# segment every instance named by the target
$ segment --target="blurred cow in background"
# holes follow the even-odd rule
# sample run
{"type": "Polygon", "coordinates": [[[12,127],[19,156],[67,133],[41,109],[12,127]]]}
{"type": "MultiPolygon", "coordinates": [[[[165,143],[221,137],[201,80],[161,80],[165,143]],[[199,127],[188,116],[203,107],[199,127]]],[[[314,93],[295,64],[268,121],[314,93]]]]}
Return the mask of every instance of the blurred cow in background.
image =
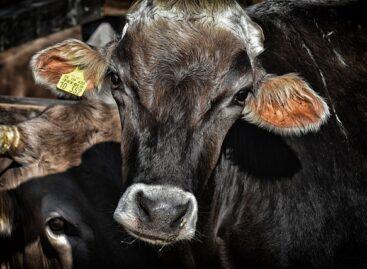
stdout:
{"type": "Polygon", "coordinates": [[[80,164],[82,153],[97,143],[109,141],[120,142],[120,123],[116,107],[100,102],[81,102],[73,105],[57,105],[51,106],[38,116],[32,119],[13,125],[0,125],[0,151],[2,151],[3,157],[8,157],[23,166],[15,169],[8,169],[0,178],[0,189],[7,189],[14,188],[29,178],[39,177],[53,173],[62,172],[69,168],[80,164]]]}
{"type": "MultiPolygon", "coordinates": [[[[7,178],[11,175],[10,185],[3,183],[0,198],[0,268],[149,268],[158,268],[158,254],[153,248],[140,244],[119,229],[113,220],[112,216],[121,192],[121,183],[120,128],[120,124],[114,107],[93,102],[57,105],[47,108],[36,117],[24,115],[17,116],[16,112],[6,120],[12,119],[14,124],[0,126],[0,142],[5,135],[11,138],[6,140],[11,146],[5,155],[14,161],[11,167],[7,169],[2,179],[7,178]],[[89,128],[87,123],[95,122],[95,127],[89,128]],[[19,139],[16,148],[13,139],[19,139]]],[[[0,158],[0,163],[5,160],[0,158]]]]}
{"type": "Polygon", "coordinates": [[[121,180],[120,169],[121,161],[119,143],[105,142],[94,146],[83,154],[81,164],[62,173],[50,174],[40,178],[29,178],[27,182],[11,191],[0,192],[0,246],[2,250],[0,254],[0,268],[25,268],[29,269],[54,268],[158,268],[157,259],[157,254],[151,247],[140,244],[119,230],[112,217],[113,212],[121,191],[121,180]]]}

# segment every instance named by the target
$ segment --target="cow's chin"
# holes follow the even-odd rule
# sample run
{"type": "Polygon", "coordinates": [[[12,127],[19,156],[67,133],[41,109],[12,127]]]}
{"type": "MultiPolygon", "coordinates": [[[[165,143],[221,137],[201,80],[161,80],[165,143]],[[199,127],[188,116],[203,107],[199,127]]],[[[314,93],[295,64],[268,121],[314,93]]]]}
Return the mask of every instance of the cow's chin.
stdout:
{"type": "Polygon", "coordinates": [[[143,233],[139,231],[135,231],[125,228],[128,233],[138,239],[149,243],[155,245],[164,246],[168,245],[184,240],[189,240],[193,238],[193,235],[183,236],[159,236],[148,233],[147,232],[143,233]]]}
{"type": "Polygon", "coordinates": [[[137,231],[133,231],[128,229],[125,230],[131,235],[138,239],[149,243],[155,245],[160,245],[162,246],[171,244],[175,242],[175,240],[163,238],[158,237],[147,234],[144,234],[137,231]]]}
{"type": "Polygon", "coordinates": [[[195,233],[195,231],[190,229],[191,230],[182,230],[177,234],[164,234],[157,232],[147,231],[143,229],[134,228],[132,227],[127,223],[122,223],[123,226],[126,231],[132,236],[138,239],[149,243],[155,245],[163,246],[168,245],[179,242],[180,241],[186,240],[190,240],[194,237],[195,233]]]}

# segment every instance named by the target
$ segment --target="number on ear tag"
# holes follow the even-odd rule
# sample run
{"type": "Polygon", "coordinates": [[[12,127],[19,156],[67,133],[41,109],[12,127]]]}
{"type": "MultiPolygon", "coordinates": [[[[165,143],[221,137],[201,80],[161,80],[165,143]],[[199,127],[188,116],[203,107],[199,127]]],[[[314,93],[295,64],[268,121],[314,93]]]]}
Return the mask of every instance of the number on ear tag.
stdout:
{"type": "Polygon", "coordinates": [[[70,73],[64,74],[61,77],[57,85],[57,88],[64,91],[80,97],[81,96],[82,96],[87,87],[87,83],[84,78],[84,71],[79,69],[78,66],[75,70],[70,73]]]}

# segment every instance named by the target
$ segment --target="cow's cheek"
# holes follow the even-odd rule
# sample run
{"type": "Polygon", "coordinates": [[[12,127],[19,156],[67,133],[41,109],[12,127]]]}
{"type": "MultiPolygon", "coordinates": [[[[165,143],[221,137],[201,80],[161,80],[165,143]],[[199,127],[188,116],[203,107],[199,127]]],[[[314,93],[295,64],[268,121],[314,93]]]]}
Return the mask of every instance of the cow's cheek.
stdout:
{"type": "Polygon", "coordinates": [[[217,136],[213,136],[205,139],[205,142],[203,146],[203,151],[200,156],[199,167],[199,173],[198,175],[202,182],[203,180],[205,183],[210,176],[215,167],[220,155],[221,150],[221,146],[224,140],[217,136]]]}
{"type": "Polygon", "coordinates": [[[48,240],[58,255],[58,258],[63,267],[64,268],[71,269],[73,264],[72,248],[71,244],[69,240],[65,234],[55,234],[48,228],[46,228],[46,235],[48,239],[48,240]]]}
{"type": "Polygon", "coordinates": [[[132,171],[131,167],[135,161],[136,157],[138,153],[137,145],[136,136],[132,127],[129,123],[125,123],[122,133],[121,144],[122,166],[122,176],[124,184],[130,177],[130,175],[134,171],[132,171]]]}
{"type": "Polygon", "coordinates": [[[206,132],[203,132],[203,143],[202,150],[200,155],[199,168],[199,178],[205,183],[211,175],[216,166],[221,153],[222,147],[227,134],[231,128],[234,123],[236,122],[237,118],[233,116],[231,118],[223,116],[212,123],[212,125],[208,128],[206,132]]]}

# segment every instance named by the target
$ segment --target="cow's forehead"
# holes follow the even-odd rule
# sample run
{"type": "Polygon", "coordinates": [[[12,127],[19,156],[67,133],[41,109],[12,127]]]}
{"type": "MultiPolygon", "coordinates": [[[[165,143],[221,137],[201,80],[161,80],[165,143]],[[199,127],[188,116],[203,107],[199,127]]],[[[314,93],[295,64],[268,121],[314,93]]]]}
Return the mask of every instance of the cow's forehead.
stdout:
{"type": "Polygon", "coordinates": [[[165,19],[160,19],[152,23],[129,28],[125,37],[129,42],[122,41],[118,49],[123,49],[128,53],[122,53],[121,62],[128,61],[130,68],[128,77],[137,83],[140,96],[146,107],[150,107],[160,115],[167,115],[165,108],[172,113],[179,113],[183,111],[198,115],[207,109],[206,104],[224,91],[225,87],[224,83],[238,54],[247,50],[237,37],[224,28],[213,25],[206,25],[199,22],[191,22],[169,21],[165,19]],[[172,103],[176,106],[175,110],[171,111],[172,103]]]}
{"type": "MultiPolygon", "coordinates": [[[[189,23],[180,21],[169,21],[165,19],[160,19],[149,25],[141,25],[138,27],[131,27],[128,31],[127,35],[130,42],[127,43],[127,49],[130,53],[129,58],[138,61],[144,62],[145,65],[155,66],[160,62],[169,62],[171,66],[176,64],[183,65],[198,61],[215,63],[212,68],[221,69],[225,68],[229,64],[231,59],[241,50],[247,50],[241,41],[227,29],[216,26],[203,24],[199,22],[193,22],[189,23]]],[[[122,47],[125,44],[122,40],[122,47]]]]}
{"type": "Polygon", "coordinates": [[[236,1],[232,0],[143,0],[137,2],[131,9],[127,16],[129,25],[134,25],[149,24],[153,23],[158,19],[164,19],[172,22],[176,21],[187,22],[191,22],[195,21],[204,25],[214,25],[220,27],[225,28],[240,39],[246,47],[250,58],[253,59],[263,51],[263,42],[264,38],[262,30],[246,13],[236,1]]]}
{"type": "MultiPolygon", "coordinates": [[[[189,113],[199,115],[206,111],[210,100],[223,95],[224,90],[231,88],[222,84],[230,82],[226,75],[230,72],[237,55],[247,54],[249,65],[253,65],[254,59],[262,50],[262,33],[260,28],[247,16],[242,8],[234,1],[208,1],[204,0],[196,1],[185,1],[181,0],[169,1],[154,1],[144,0],[138,2],[129,12],[127,25],[124,29],[122,38],[116,48],[118,61],[126,67],[124,74],[127,79],[134,82],[134,89],[139,91],[140,98],[145,106],[154,110],[160,110],[154,114],[166,116],[171,113],[184,114],[189,113]]],[[[232,81],[235,76],[231,76],[232,81]]]]}

